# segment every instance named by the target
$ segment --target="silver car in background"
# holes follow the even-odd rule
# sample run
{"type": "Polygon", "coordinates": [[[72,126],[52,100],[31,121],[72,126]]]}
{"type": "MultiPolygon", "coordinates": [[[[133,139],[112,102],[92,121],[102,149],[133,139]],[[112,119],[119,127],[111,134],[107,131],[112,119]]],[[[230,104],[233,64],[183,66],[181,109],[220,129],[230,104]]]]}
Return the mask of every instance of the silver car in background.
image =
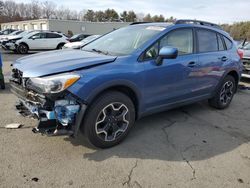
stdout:
{"type": "Polygon", "coordinates": [[[244,71],[243,69],[242,77],[249,78],[250,78],[250,43],[248,43],[242,47],[241,48],[242,52],[243,50],[243,57],[242,62],[244,66],[244,71]]]}
{"type": "Polygon", "coordinates": [[[102,35],[92,35],[88,37],[87,37],[84,39],[78,42],[74,42],[68,43],[64,45],[63,49],[79,49],[89,43],[100,37],[102,35]]]}

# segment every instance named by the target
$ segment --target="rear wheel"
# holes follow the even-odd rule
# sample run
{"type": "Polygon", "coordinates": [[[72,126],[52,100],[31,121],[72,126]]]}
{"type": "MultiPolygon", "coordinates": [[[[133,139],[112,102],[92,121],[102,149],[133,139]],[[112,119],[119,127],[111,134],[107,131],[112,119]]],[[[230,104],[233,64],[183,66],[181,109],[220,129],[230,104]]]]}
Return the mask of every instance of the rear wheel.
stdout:
{"type": "Polygon", "coordinates": [[[17,51],[21,54],[27,54],[28,52],[28,46],[25,44],[20,44],[17,49],[17,51]]]}
{"type": "Polygon", "coordinates": [[[223,109],[227,108],[230,104],[236,91],[236,82],[233,76],[227,75],[218,89],[214,97],[210,99],[209,98],[209,102],[210,106],[214,107],[218,109],[223,109]]]}
{"type": "Polygon", "coordinates": [[[57,49],[63,49],[64,44],[62,43],[63,44],[59,44],[57,47],[57,49]]]}
{"type": "Polygon", "coordinates": [[[90,106],[86,114],[82,127],[83,132],[86,136],[89,142],[95,146],[102,148],[106,148],[111,147],[118,144],[126,137],[133,125],[135,120],[135,110],[134,105],[130,98],[126,95],[120,92],[112,91],[103,94],[90,106]]]}

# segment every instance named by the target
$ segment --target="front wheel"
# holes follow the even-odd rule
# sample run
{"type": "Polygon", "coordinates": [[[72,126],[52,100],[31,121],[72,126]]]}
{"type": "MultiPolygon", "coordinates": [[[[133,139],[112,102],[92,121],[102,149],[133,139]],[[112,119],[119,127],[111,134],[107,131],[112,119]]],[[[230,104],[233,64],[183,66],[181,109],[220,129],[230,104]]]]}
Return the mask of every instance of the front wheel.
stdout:
{"type": "Polygon", "coordinates": [[[233,76],[227,75],[224,79],[222,83],[218,89],[214,97],[210,99],[209,98],[209,102],[210,106],[214,107],[218,109],[223,109],[227,108],[230,104],[236,91],[236,82],[233,76]]]}
{"type": "Polygon", "coordinates": [[[130,98],[126,95],[120,92],[112,91],[111,92],[107,92],[102,95],[92,103],[87,112],[85,118],[83,122],[82,129],[84,134],[87,138],[90,143],[97,147],[102,148],[108,148],[118,144],[127,136],[134,123],[135,119],[135,110],[134,105],[130,98]]]}
{"type": "Polygon", "coordinates": [[[28,46],[24,44],[20,44],[17,49],[17,51],[21,54],[27,54],[28,52],[28,46]]]}

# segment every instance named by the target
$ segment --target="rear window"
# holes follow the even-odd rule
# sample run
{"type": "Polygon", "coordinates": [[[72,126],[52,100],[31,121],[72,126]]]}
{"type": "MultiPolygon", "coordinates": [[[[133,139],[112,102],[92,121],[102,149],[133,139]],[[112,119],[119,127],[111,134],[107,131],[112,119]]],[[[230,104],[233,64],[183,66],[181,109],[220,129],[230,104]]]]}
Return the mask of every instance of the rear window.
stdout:
{"type": "Polygon", "coordinates": [[[234,44],[230,41],[232,40],[230,40],[226,37],[224,37],[224,39],[226,46],[227,49],[231,49],[233,45],[234,44]]]}
{"type": "Polygon", "coordinates": [[[197,29],[198,45],[199,52],[211,52],[218,51],[218,46],[217,37],[216,33],[208,30],[199,29],[198,31],[197,29]]]}

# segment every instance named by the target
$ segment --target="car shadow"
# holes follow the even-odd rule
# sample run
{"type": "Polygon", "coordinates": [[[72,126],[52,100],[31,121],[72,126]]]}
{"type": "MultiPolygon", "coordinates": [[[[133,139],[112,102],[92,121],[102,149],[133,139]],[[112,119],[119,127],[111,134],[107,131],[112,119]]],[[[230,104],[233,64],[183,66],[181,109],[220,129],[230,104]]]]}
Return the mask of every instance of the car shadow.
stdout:
{"type": "MultiPolygon", "coordinates": [[[[152,159],[174,161],[181,161],[185,160],[192,161],[202,160],[210,158],[232,150],[242,144],[250,141],[250,127],[249,123],[250,119],[247,115],[250,109],[246,113],[246,118],[244,113],[239,113],[243,111],[242,105],[236,102],[244,95],[241,91],[236,100],[234,101],[229,108],[223,111],[213,109],[208,106],[207,102],[203,102],[187,106],[161,113],[149,116],[142,119],[137,122],[127,138],[120,144],[112,148],[106,149],[101,149],[95,148],[88,144],[82,135],[79,135],[77,139],[69,138],[64,138],[76,146],[83,145],[81,146],[92,148],[92,152],[86,153],[82,156],[85,158],[96,161],[102,161],[114,157],[123,158],[152,159]]],[[[247,98],[250,102],[250,97],[247,98]]]]}

